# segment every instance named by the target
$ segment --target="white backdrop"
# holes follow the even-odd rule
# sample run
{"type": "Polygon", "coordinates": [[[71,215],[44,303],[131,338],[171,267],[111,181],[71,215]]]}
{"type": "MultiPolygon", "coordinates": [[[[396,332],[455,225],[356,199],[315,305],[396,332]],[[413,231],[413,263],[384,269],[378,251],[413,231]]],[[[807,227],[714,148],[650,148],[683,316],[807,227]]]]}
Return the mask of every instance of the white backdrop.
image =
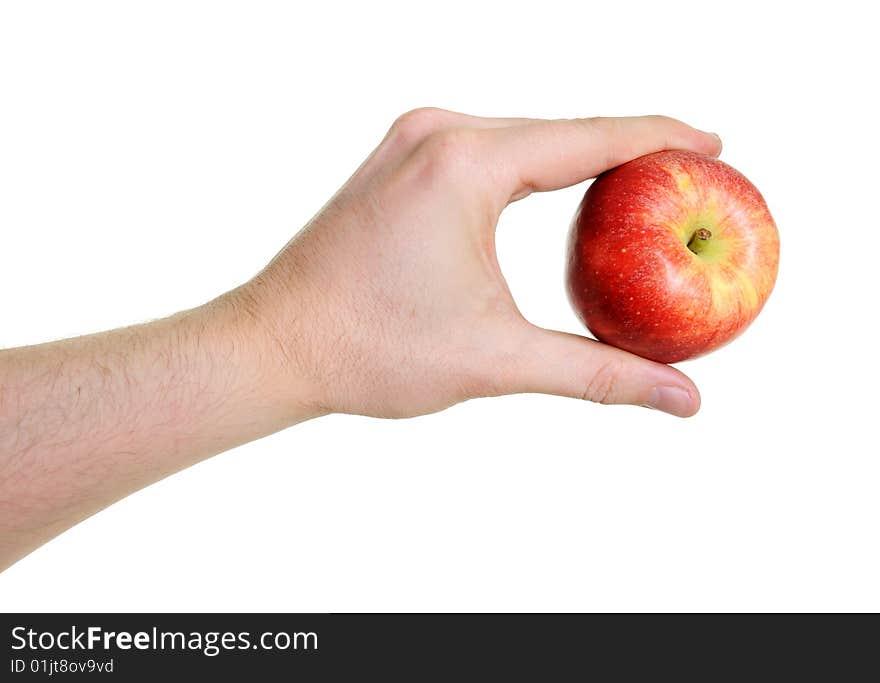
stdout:
{"type": "MultiPolygon", "coordinates": [[[[878,195],[876,68],[880,57],[863,2],[810,6],[685,3],[490,3],[5,2],[0,9],[0,347],[26,344],[148,320],[201,303],[252,276],[349,176],[399,113],[428,104],[477,114],[555,117],[665,113],[721,134],[724,158],[760,187],[780,228],[782,247],[778,286],[757,323],[731,347],[681,366],[701,387],[704,408],[688,421],[633,407],[606,407],[534,394],[471,402],[429,417],[397,422],[332,415],[223,454],[112,506],[0,574],[0,610],[218,610],[880,610],[880,466],[875,427],[880,375],[876,358],[878,195]]],[[[541,325],[582,332],[565,298],[562,277],[565,233],[585,185],[517,203],[502,216],[498,241],[501,264],[524,314],[541,325]]]]}

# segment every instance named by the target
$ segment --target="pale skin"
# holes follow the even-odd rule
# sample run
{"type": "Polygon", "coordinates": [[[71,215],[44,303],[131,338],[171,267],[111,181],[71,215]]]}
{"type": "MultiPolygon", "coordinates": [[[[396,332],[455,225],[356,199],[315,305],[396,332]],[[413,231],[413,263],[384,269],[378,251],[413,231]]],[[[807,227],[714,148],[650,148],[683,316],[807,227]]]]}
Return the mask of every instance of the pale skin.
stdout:
{"type": "Polygon", "coordinates": [[[208,457],[309,419],[336,412],[395,418],[428,414],[472,398],[527,392],[554,394],[602,403],[645,405],[685,418],[699,410],[699,393],[682,372],[576,335],[541,329],[522,318],[496,260],[494,238],[497,221],[505,206],[534,192],[567,187],[645,153],[674,148],[718,155],[720,139],[667,117],[647,117],[556,120],[486,119],[435,109],[418,109],[399,117],[378,147],[331,200],[254,279],[204,305],[158,321],[84,337],[0,351],[0,568],[5,568],[67,528],[134,491],[208,457]]]}

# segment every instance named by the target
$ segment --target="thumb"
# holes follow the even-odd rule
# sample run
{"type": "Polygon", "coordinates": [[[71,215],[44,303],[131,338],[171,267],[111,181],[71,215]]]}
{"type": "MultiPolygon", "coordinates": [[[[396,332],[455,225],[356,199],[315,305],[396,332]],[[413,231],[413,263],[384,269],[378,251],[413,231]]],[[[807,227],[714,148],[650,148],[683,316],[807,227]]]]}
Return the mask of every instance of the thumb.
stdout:
{"type": "Polygon", "coordinates": [[[544,393],[579,398],[605,404],[630,404],[647,406],[681,417],[691,416],[698,411],[700,403],[699,393],[693,382],[681,372],[667,365],[648,360],[608,345],[576,335],[546,330],[527,323],[518,351],[512,381],[511,393],[544,393]]]}

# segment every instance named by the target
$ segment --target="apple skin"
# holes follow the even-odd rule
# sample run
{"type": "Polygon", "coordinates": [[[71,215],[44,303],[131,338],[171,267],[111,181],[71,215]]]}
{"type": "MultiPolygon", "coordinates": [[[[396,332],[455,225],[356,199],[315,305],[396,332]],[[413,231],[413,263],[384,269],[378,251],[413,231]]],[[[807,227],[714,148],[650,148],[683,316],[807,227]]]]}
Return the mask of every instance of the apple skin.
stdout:
{"type": "Polygon", "coordinates": [[[573,220],[569,234],[566,281],[569,298],[581,320],[597,339],[654,361],[674,363],[709,353],[739,336],[759,314],[776,281],[779,256],[779,239],[776,225],[760,192],[738,171],[713,157],[686,151],[665,151],[643,156],[600,175],[588,189],[573,220]]]}

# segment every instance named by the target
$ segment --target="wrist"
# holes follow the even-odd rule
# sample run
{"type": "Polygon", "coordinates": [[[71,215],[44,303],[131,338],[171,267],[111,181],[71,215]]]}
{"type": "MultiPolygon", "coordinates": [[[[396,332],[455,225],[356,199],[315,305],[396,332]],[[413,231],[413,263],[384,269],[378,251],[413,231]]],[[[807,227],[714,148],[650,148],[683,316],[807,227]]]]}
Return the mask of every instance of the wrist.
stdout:
{"type": "Polygon", "coordinates": [[[314,370],[308,345],[311,334],[299,334],[302,316],[290,315],[285,307],[298,299],[285,292],[283,299],[273,294],[265,282],[255,279],[225,294],[197,309],[197,315],[216,334],[219,357],[229,359],[235,366],[237,393],[247,402],[254,403],[261,414],[259,419],[274,427],[273,431],[332,412],[324,407],[320,392],[320,378],[314,370]]]}

